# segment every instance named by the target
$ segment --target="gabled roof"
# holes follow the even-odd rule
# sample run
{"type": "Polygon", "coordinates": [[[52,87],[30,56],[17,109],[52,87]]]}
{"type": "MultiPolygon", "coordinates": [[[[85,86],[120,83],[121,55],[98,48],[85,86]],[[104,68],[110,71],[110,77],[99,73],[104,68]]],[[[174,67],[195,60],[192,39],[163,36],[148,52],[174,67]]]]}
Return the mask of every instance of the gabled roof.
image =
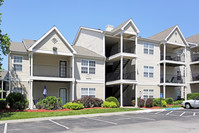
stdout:
{"type": "Polygon", "coordinates": [[[195,43],[199,44],[199,34],[197,34],[186,38],[187,41],[191,43],[195,43]]]}
{"type": "Polygon", "coordinates": [[[8,75],[8,71],[7,70],[3,70],[1,71],[0,72],[0,80],[7,80],[9,79],[5,79],[8,75]]]}
{"type": "Polygon", "coordinates": [[[24,44],[27,50],[36,42],[36,40],[24,39],[22,41],[24,44]]]}
{"type": "Polygon", "coordinates": [[[12,53],[12,51],[19,52],[27,52],[27,51],[23,43],[21,42],[11,42],[10,48],[9,48],[12,53]]]}
{"type": "Polygon", "coordinates": [[[150,37],[148,38],[154,40],[161,41],[165,40],[167,37],[174,29],[177,25],[173,26],[165,30],[150,37]]]}
{"type": "Polygon", "coordinates": [[[57,26],[54,26],[46,33],[37,41],[27,50],[32,51],[35,46],[36,46],[44,39],[52,32],[55,30],[58,34],[63,40],[66,44],[67,46],[68,44],[68,46],[75,55],[76,53],[76,52],[66,39],[64,37],[61,33],[56,27],[57,26]]]}
{"type": "Polygon", "coordinates": [[[88,49],[81,46],[72,45],[74,46],[72,47],[76,50],[77,54],[78,55],[83,56],[96,57],[100,58],[104,58],[105,57],[92,51],[88,49]]]}
{"type": "Polygon", "coordinates": [[[132,19],[131,18],[129,19],[118,26],[111,31],[111,32],[115,32],[121,30],[123,30],[130,22],[132,24],[135,29],[136,33],[138,34],[140,32],[137,27],[134,23],[132,19]]]}

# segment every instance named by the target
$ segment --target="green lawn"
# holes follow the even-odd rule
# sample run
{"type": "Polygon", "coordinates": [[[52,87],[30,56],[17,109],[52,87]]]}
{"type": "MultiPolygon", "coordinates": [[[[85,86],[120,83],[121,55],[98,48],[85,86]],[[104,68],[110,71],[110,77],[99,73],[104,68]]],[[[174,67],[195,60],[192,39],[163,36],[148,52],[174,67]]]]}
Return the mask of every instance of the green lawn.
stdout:
{"type": "Polygon", "coordinates": [[[74,115],[91,114],[101,113],[116,112],[128,111],[132,111],[141,110],[137,108],[111,108],[109,109],[96,109],[80,110],[69,111],[55,112],[14,112],[0,113],[0,121],[4,120],[8,120],[23,119],[34,118],[47,117],[64,116],[74,115]]]}
{"type": "Polygon", "coordinates": [[[181,105],[173,105],[166,107],[167,108],[179,108],[183,106],[181,105]]]}

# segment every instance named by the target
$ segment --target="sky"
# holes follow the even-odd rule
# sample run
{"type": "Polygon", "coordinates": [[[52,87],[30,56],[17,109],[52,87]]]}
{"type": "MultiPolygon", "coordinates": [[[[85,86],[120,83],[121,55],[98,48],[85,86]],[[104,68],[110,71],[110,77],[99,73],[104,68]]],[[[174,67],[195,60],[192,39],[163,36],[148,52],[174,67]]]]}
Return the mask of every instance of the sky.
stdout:
{"type": "MultiPolygon", "coordinates": [[[[199,33],[199,10],[198,6],[199,4],[199,0],[5,0],[4,4],[0,7],[0,11],[3,15],[2,16],[2,22],[0,27],[3,33],[7,33],[13,42],[20,42],[24,39],[30,39],[37,40],[56,24],[57,27],[64,36],[69,43],[72,44],[80,26],[92,28],[105,30],[105,25],[112,25],[115,27],[122,23],[132,17],[132,19],[140,31],[139,36],[145,37],[149,37],[166,29],[177,24],[180,28],[182,32],[185,37],[191,36],[199,33]]],[[[6,71],[8,68],[8,64],[7,57],[3,56],[3,67],[6,71]]]]}

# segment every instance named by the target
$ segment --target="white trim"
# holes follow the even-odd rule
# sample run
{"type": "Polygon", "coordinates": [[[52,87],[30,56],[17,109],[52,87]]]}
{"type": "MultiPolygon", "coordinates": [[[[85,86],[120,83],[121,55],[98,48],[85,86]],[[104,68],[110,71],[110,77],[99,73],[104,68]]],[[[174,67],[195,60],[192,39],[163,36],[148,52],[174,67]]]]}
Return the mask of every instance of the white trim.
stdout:
{"type": "Polygon", "coordinates": [[[92,80],[76,80],[77,83],[83,83],[96,84],[104,84],[104,81],[100,81],[92,80]]]}
{"type": "Polygon", "coordinates": [[[136,25],[135,24],[132,19],[128,19],[130,20],[120,29],[124,30],[125,27],[131,22],[137,33],[138,34],[140,32],[136,25]]]}
{"type": "Polygon", "coordinates": [[[187,46],[189,46],[189,45],[183,35],[179,27],[176,25],[173,29],[165,39],[165,41],[168,41],[168,39],[173,33],[176,29],[177,29],[180,34],[180,35],[187,46]]]}
{"type": "Polygon", "coordinates": [[[46,33],[37,41],[27,50],[31,51],[34,50],[32,49],[36,47],[34,46],[36,46],[44,39],[52,32],[55,30],[60,36],[66,44],[72,51],[75,55],[76,53],[76,52],[66,39],[64,37],[61,33],[57,28],[58,27],[54,26],[46,33]]]}
{"type": "Polygon", "coordinates": [[[81,59],[81,74],[86,74],[90,75],[96,75],[96,61],[95,60],[81,59]],[[87,73],[82,73],[82,67],[87,67],[88,69],[87,73]],[[88,62],[88,65],[86,66],[82,66],[82,61],[84,60],[88,62]],[[89,68],[90,69],[91,68],[95,68],[95,73],[93,74],[92,73],[90,74],[89,68]],[[95,62],[95,66],[94,67],[89,65],[89,62],[91,61],[95,62]]]}
{"type": "Polygon", "coordinates": [[[199,64],[199,61],[193,61],[195,62],[191,62],[190,65],[192,65],[199,64]]]}
{"type": "Polygon", "coordinates": [[[185,65],[185,62],[177,61],[165,60],[163,60],[158,63],[168,63],[172,64],[185,65]]]}
{"type": "Polygon", "coordinates": [[[132,59],[137,57],[137,55],[136,54],[126,53],[122,52],[124,53],[118,53],[111,56],[107,58],[107,61],[117,60],[118,59],[122,56],[125,58],[129,58],[132,59]]]}
{"type": "Polygon", "coordinates": [[[91,31],[103,33],[103,32],[104,31],[95,29],[84,27],[80,27],[73,42],[72,44],[75,45],[76,42],[79,36],[82,29],[86,30],[90,30],[91,31]]]}
{"type": "Polygon", "coordinates": [[[185,47],[187,45],[179,43],[178,43],[167,41],[166,44],[171,45],[173,45],[185,47]]]}
{"type": "Polygon", "coordinates": [[[110,81],[106,82],[106,85],[113,85],[122,84],[120,83],[125,84],[137,84],[137,81],[135,80],[113,80],[115,81],[110,81]]]}
{"type": "Polygon", "coordinates": [[[158,85],[163,86],[187,86],[185,84],[175,83],[161,83],[158,85]]]}
{"type": "Polygon", "coordinates": [[[13,71],[18,72],[23,72],[23,60],[23,56],[19,55],[13,55],[12,65],[13,71]],[[20,71],[18,71],[14,70],[14,66],[15,64],[18,65],[22,65],[22,70],[20,71]],[[20,63],[14,63],[14,58],[17,57],[21,57],[22,58],[22,62],[20,63]]]}
{"type": "Polygon", "coordinates": [[[67,78],[53,77],[42,77],[38,76],[34,76],[30,79],[32,80],[36,80],[47,81],[67,81],[71,82],[75,80],[72,78],[67,78]]]}
{"type": "Polygon", "coordinates": [[[160,83],[155,83],[147,82],[149,83],[145,82],[141,83],[138,82],[138,85],[143,86],[158,86],[159,84],[160,83]]]}
{"type": "Polygon", "coordinates": [[[14,81],[27,82],[29,82],[29,79],[15,79],[13,78],[10,80],[11,82],[14,81]]]}
{"type": "Polygon", "coordinates": [[[125,34],[132,35],[136,35],[134,36],[138,35],[134,32],[124,31],[125,34]]]}
{"type": "Polygon", "coordinates": [[[34,48],[33,52],[36,53],[48,54],[57,55],[69,56],[73,56],[73,54],[72,53],[58,52],[51,51],[43,50],[35,50],[34,48]]]}

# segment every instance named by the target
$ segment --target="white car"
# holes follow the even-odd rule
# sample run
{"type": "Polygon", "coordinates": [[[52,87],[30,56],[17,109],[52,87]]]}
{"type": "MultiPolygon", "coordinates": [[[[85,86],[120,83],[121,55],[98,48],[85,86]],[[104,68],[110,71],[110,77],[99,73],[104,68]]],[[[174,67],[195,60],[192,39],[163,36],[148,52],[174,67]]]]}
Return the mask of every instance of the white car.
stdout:
{"type": "Polygon", "coordinates": [[[199,108],[199,97],[198,97],[193,100],[189,100],[183,101],[182,106],[187,109],[194,108],[199,108]]]}

